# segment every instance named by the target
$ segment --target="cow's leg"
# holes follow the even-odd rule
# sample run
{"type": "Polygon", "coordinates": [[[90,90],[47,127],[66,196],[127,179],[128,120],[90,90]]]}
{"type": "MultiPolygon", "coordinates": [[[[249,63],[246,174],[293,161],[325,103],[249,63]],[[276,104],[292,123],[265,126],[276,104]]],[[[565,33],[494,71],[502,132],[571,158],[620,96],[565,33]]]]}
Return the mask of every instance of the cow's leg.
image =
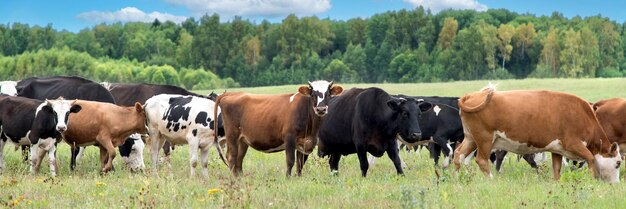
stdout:
{"type": "Polygon", "coordinates": [[[453,163],[454,161],[456,172],[460,171],[460,167],[463,162],[465,159],[467,157],[477,148],[476,143],[471,139],[466,137],[464,140],[455,151],[454,158],[453,163]]]}
{"type": "Polygon", "coordinates": [[[169,142],[168,141],[164,141],[162,146],[163,152],[164,150],[164,155],[162,158],[162,160],[163,164],[169,166],[167,167],[171,167],[170,159],[171,153],[173,149],[174,146],[169,142]]]}
{"type": "MultiPolygon", "coordinates": [[[[399,156],[399,150],[398,150],[396,145],[394,144],[391,147],[390,145],[386,151],[388,155],[388,156],[392,161],[396,169],[398,175],[402,175],[404,174],[403,172],[401,159],[399,156]]],[[[393,143],[398,143],[395,141],[394,141],[393,143]]],[[[363,176],[365,177],[365,172],[363,176]]]]}
{"type": "Polygon", "coordinates": [[[552,153],[553,169],[553,174],[554,180],[557,180],[557,182],[560,178],[560,171],[562,164],[562,155],[556,153],[552,153]]]}
{"type": "Polygon", "coordinates": [[[71,171],[74,171],[76,166],[77,159],[80,151],[80,148],[75,146],[72,146],[70,149],[71,153],[70,166],[71,171]]]}
{"type": "Polygon", "coordinates": [[[107,162],[108,158],[106,150],[103,146],[99,145],[98,146],[100,153],[100,159],[101,165],[100,163],[101,168],[100,169],[101,171],[105,169],[104,168],[107,162]]]}
{"type": "Polygon", "coordinates": [[[106,173],[107,172],[111,170],[112,170],[113,166],[112,162],[116,155],[115,147],[113,146],[112,141],[111,139],[104,139],[106,140],[101,140],[101,142],[102,146],[106,149],[107,155],[108,158],[104,168],[103,168],[102,172],[106,173]]]}
{"type": "Polygon", "coordinates": [[[48,152],[48,158],[50,170],[51,176],[56,176],[57,168],[58,168],[56,160],[56,143],[53,143],[53,145],[51,145],[47,152],[48,152]]]}
{"type": "Polygon", "coordinates": [[[23,158],[23,162],[28,162],[29,158],[29,153],[30,145],[21,145],[22,154],[23,158]]]}
{"type": "Polygon", "coordinates": [[[237,167],[238,154],[239,146],[240,143],[245,143],[240,141],[240,133],[238,129],[237,128],[233,128],[233,129],[225,129],[226,133],[225,132],[227,143],[226,157],[232,174],[236,176],[240,175],[239,174],[237,167]]]}
{"type": "Polygon", "coordinates": [[[362,144],[357,144],[356,146],[356,150],[357,154],[360,164],[360,168],[362,173],[362,177],[366,177],[369,166],[369,164],[367,160],[367,150],[366,145],[362,144]]]}
{"type": "Polygon", "coordinates": [[[338,168],[339,162],[341,158],[341,154],[334,153],[330,155],[329,160],[329,165],[331,172],[331,174],[337,174],[338,172],[338,168]]]}
{"type": "Polygon", "coordinates": [[[211,146],[206,145],[204,146],[200,146],[200,157],[202,168],[202,174],[204,178],[208,177],[208,162],[209,150],[211,146]]]}
{"type": "Polygon", "coordinates": [[[303,168],[308,158],[308,155],[301,153],[297,151],[296,150],[297,168],[297,175],[300,176],[303,168]]]}
{"type": "Polygon", "coordinates": [[[430,155],[430,156],[433,160],[434,161],[434,165],[437,166],[441,151],[441,146],[440,146],[435,143],[428,143],[428,148],[430,155]]]}
{"type": "Polygon", "coordinates": [[[198,161],[198,156],[199,140],[196,138],[192,137],[188,137],[187,141],[188,143],[189,152],[189,156],[190,160],[189,159],[190,167],[190,175],[191,177],[195,176],[195,172],[198,161]]]}
{"type": "Polygon", "coordinates": [[[149,135],[150,135],[150,142],[151,146],[150,150],[151,152],[152,166],[154,174],[158,176],[158,164],[159,152],[165,141],[166,140],[161,138],[156,127],[148,130],[152,130],[149,135]]]}
{"type": "MultiPolygon", "coordinates": [[[[1,174],[4,168],[4,164],[3,153],[4,146],[6,142],[5,140],[1,139],[0,140],[0,172],[1,174]]],[[[2,134],[1,131],[0,134],[2,134]]]]}
{"type": "Polygon", "coordinates": [[[495,159],[496,169],[499,174],[501,171],[501,166],[508,152],[505,150],[496,150],[495,153],[495,159]]]}
{"type": "Polygon", "coordinates": [[[477,138],[482,139],[483,143],[476,143],[477,145],[477,152],[476,161],[480,168],[486,176],[492,177],[492,174],[490,172],[490,162],[489,160],[493,146],[491,137],[489,133],[476,133],[480,135],[474,135],[475,139],[477,138]]]}
{"type": "Polygon", "coordinates": [[[234,164],[235,168],[240,175],[242,172],[243,161],[247,152],[249,145],[244,142],[239,142],[237,154],[237,161],[235,165],[234,164]]]}
{"type": "Polygon", "coordinates": [[[440,134],[436,134],[438,135],[433,136],[433,141],[434,139],[435,143],[441,147],[441,150],[445,158],[442,164],[443,169],[444,168],[446,168],[449,166],[450,160],[450,156],[451,156],[453,151],[451,146],[448,143],[447,139],[441,135],[440,134]]]}
{"type": "Polygon", "coordinates": [[[39,148],[39,144],[38,144],[31,146],[31,164],[30,173],[33,174],[37,173],[39,170],[41,162],[45,154],[43,149],[39,148]]]}
{"type": "Polygon", "coordinates": [[[534,159],[536,154],[524,154],[526,155],[522,155],[522,157],[532,168],[537,169],[538,169],[538,166],[534,159]]]}
{"type": "Polygon", "coordinates": [[[287,167],[286,172],[286,176],[291,176],[291,171],[295,161],[295,137],[290,135],[289,135],[285,137],[285,143],[286,163],[287,167]]]}

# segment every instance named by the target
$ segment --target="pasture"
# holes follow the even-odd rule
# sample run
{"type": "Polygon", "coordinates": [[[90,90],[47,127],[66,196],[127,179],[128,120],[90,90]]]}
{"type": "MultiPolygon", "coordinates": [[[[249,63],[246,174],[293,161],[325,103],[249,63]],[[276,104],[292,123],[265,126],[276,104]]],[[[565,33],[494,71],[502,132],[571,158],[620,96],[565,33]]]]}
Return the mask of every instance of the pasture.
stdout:
{"type": "MultiPolygon", "coordinates": [[[[328,166],[328,160],[317,158],[315,150],[305,166],[302,177],[285,178],[285,152],[266,154],[250,149],[244,161],[243,169],[244,175],[240,178],[233,178],[225,165],[220,161],[214,148],[210,151],[209,178],[195,177],[189,178],[188,150],[186,146],[178,146],[172,153],[171,167],[159,166],[159,178],[151,170],[149,151],[145,152],[144,160],[148,169],[142,173],[130,173],[117,154],[114,172],[104,175],[99,174],[98,151],[96,147],[88,147],[82,162],[78,163],[76,171],[69,171],[70,150],[68,144],[60,143],[57,155],[59,166],[58,177],[49,178],[47,161],[43,163],[39,174],[28,175],[29,165],[21,161],[21,153],[8,143],[5,149],[5,169],[0,176],[0,207],[37,208],[216,208],[220,207],[271,208],[502,208],[619,208],[626,204],[626,185],[623,181],[626,173],[622,167],[621,184],[611,185],[593,179],[587,168],[571,171],[564,166],[561,182],[552,181],[551,161],[543,162],[538,173],[510,153],[503,165],[502,174],[495,174],[493,179],[484,176],[473,161],[458,174],[451,167],[445,170],[434,167],[426,149],[421,150],[418,154],[401,152],[401,156],[409,166],[405,171],[405,176],[397,176],[390,160],[385,156],[370,167],[367,178],[361,177],[356,154],[341,158],[338,176],[331,176],[328,166]]],[[[562,91],[572,93],[592,102],[605,98],[626,97],[626,79],[530,79],[496,81],[499,90],[526,89],[542,89],[562,91]]],[[[455,96],[478,90],[486,85],[488,81],[466,81],[462,82],[415,84],[342,84],[344,88],[378,86],[393,94],[455,96]]],[[[227,91],[244,91],[254,93],[294,93],[298,85],[234,89],[227,91]]],[[[208,94],[211,90],[198,92],[208,94]]]]}

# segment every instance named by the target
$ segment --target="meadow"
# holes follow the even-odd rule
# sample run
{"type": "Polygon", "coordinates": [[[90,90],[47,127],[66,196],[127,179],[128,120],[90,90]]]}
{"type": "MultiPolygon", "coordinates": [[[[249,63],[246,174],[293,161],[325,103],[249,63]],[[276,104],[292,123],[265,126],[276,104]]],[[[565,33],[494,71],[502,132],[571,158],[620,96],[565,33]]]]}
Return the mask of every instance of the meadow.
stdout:
{"type": "MultiPolygon", "coordinates": [[[[88,148],[83,159],[72,173],[69,169],[69,145],[60,142],[57,157],[60,167],[57,177],[50,178],[46,161],[37,175],[29,175],[29,165],[21,161],[21,152],[8,143],[4,150],[5,168],[0,177],[0,207],[35,208],[214,208],[222,207],[247,208],[513,208],[622,208],[626,203],[626,185],[623,181],[625,170],[621,169],[622,183],[613,185],[593,179],[587,168],[575,170],[563,169],[561,181],[553,181],[552,176],[551,161],[544,162],[537,171],[510,153],[503,165],[502,173],[494,175],[492,179],[484,176],[473,161],[469,166],[462,167],[462,173],[456,173],[452,168],[444,169],[434,166],[425,149],[415,153],[400,152],[408,166],[403,177],[397,175],[390,160],[385,156],[370,167],[367,178],[361,178],[356,154],[341,158],[338,176],[331,176],[327,159],[317,158],[315,150],[305,166],[302,177],[285,177],[285,152],[266,154],[250,149],[244,161],[242,177],[234,179],[213,148],[210,153],[209,177],[189,177],[188,148],[180,145],[173,152],[170,166],[160,164],[158,177],[151,171],[150,152],[146,149],[144,160],[148,169],[139,173],[132,173],[127,169],[118,155],[115,164],[116,171],[103,175],[99,174],[98,150],[95,146],[88,148]]],[[[626,78],[614,79],[535,79],[494,81],[500,90],[527,89],[541,89],[562,91],[572,93],[592,102],[605,98],[620,97],[626,98],[626,78]]],[[[478,90],[486,85],[489,81],[465,81],[461,82],[406,84],[342,84],[344,88],[377,86],[393,94],[455,96],[478,90]]],[[[230,89],[226,91],[241,91],[270,94],[279,93],[295,93],[297,85],[282,86],[230,89]]],[[[198,92],[206,95],[212,90],[198,92]]],[[[223,88],[214,91],[223,92],[223,88]]]]}

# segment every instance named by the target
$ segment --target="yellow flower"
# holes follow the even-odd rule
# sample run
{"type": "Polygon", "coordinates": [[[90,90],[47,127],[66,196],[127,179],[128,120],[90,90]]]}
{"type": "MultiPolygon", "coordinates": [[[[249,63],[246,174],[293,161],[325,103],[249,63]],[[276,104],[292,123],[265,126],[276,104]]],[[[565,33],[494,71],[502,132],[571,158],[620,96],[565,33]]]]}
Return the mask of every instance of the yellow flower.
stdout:
{"type": "Polygon", "coordinates": [[[100,191],[99,196],[104,196],[104,194],[105,193],[101,192],[100,191]]]}
{"type": "Polygon", "coordinates": [[[213,188],[215,189],[209,189],[207,193],[209,194],[207,195],[211,195],[223,192],[224,191],[218,188],[213,188]]]}
{"type": "Polygon", "coordinates": [[[102,182],[98,182],[100,181],[96,182],[96,186],[99,187],[106,186],[106,183],[102,182]]]}
{"type": "Polygon", "coordinates": [[[37,179],[37,182],[41,184],[42,183],[44,183],[43,177],[42,179],[41,177],[37,179]]]}

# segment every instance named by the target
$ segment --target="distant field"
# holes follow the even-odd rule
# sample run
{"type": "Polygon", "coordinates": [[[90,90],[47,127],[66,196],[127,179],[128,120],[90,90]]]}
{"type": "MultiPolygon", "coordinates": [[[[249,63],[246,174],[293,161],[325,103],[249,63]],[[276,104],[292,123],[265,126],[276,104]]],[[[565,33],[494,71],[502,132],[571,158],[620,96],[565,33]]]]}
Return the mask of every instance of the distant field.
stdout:
{"type": "MultiPolygon", "coordinates": [[[[43,162],[40,174],[28,176],[28,165],[20,161],[22,154],[9,143],[5,149],[5,170],[0,176],[0,208],[16,205],[21,208],[152,208],[213,208],[224,207],[269,208],[500,208],[623,208],[626,203],[626,184],[611,185],[592,179],[587,168],[571,171],[564,169],[561,182],[552,181],[550,161],[544,163],[537,172],[511,154],[503,165],[502,174],[495,174],[493,180],[483,176],[474,162],[459,174],[450,169],[444,170],[434,167],[425,149],[417,154],[400,152],[409,166],[404,177],[397,176],[390,160],[384,157],[371,166],[367,178],[360,177],[360,171],[356,154],[342,158],[338,177],[330,175],[327,159],[319,159],[314,153],[305,166],[302,177],[285,178],[285,153],[265,154],[249,149],[243,168],[245,175],[241,178],[231,178],[228,169],[219,159],[215,151],[211,150],[209,167],[210,177],[205,179],[198,176],[189,179],[188,150],[186,146],[177,147],[173,152],[171,167],[163,166],[159,168],[160,177],[156,177],[149,169],[143,173],[131,173],[116,156],[116,171],[106,175],[99,175],[98,149],[94,147],[88,147],[84,161],[79,163],[75,172],[69,172],[69,145],[62,143],[57,154],[60,168],[57,178],[49,178],[47,163],[43,162]]],[[[626,79],[531,79],[495,81],[499,90],[528,89],[544,89],[570,92],[590,101],[614,97],[626,97],[626,79]]],[[[378,86],[393,94],[455,96],[478,90],[486,85],[488,81],[416,84],[342,84],[344,88],[378,86]]],[[[298,85],[234,89],[227,91],[243,91],[255,93],[294,93],[298,85]]],[[[146,167],[150,168],[149,150],[145,154],[146,167]]],[[[198,92],[206,95],[211,90],[198,92]]]]}

